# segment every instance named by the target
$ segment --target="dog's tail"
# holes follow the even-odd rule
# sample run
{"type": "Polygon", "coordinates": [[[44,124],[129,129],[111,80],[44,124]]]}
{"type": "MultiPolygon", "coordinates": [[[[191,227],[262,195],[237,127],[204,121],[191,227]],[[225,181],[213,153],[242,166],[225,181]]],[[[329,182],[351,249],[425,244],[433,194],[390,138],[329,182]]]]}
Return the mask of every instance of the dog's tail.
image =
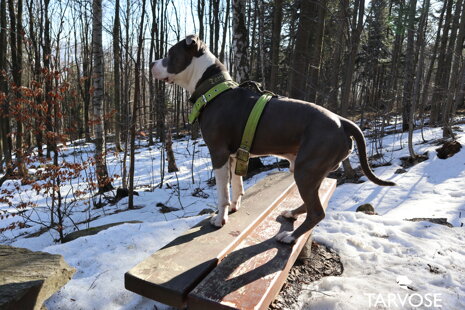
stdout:
{"type": "Polygon", "coordinates": [[[349,136],[353,137],[357,145],[360,163],[362,170],[367,178],[374,183],[381,186],[393,186],[397,185],[394,182],[382,180],[377,177],[373,172],[369,166],[367,158],[366,149],[365,139],[363,134],[360,128],[354,123],[347,119],[341,118],[342,125],[345,131],[349,136]]]}

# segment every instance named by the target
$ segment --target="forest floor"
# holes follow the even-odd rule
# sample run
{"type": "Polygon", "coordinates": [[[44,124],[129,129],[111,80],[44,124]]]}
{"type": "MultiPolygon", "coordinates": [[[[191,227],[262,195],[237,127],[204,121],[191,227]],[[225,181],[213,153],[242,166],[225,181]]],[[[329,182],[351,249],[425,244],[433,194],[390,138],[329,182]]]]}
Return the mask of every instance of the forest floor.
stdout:
{"type": "MultiPolygon", "coordinates": [[[[427,142],[423,142],[420,130],[414,132],[415,151],[419,154],[428,153],[429,159],[411,167],[403,168],[401,158],[408,155],[407,134],[395,133],[378,140],[368,139],[368,148],[370,155],[382,150],[383,156],[374,156],[375,173],[381,178],[397,182],[396,187],[380,187],[368,181],[358,184],[348,183],[338,186],[329,204],[326,218],[314,229],[314,240],[322,245],[316,253],[322,257],[334,252],[340,257],[342,274],[306,281],[299,275],[309,270],[303,263],[295,267],[280,297],[282,301],[280,306],[286,309],[387,309],[422,308],[465,309],[465,149],[445,160],[439,159],[436,152],[442,133],[441,128],[424,128],[423,135],[427,142]],[[445,218],[453,227],[435,224],[427,221],[414,222],[404,220],[413,218],[445,218]],[[369,215],[355,211],[357,207],[366,203],[373,204],[377,215],[369,215]]],[[[163,184],[160,189],[160,169],[161,145],[148,146],[146,141],[140,139],[136,155],[135,181],[139,195],[135,197],[135,209],[129,210],[127,197],[112,205],[90,194],[82,195],[77,199],[69,195],[65,201],[68,215],[63,224],[65,235],[78,229],[126,221],[139,221],[113,227],[91,236],[82,237],[64,244],[58,243],[58,231],[43,229],[49,222],[51,201],[48,196],[35,191],[31,185],[23,185],[17,180],[8,180],[1,188],[13,191],[10,199],[14,205],[24,202],[35,202],[36,207],[19,210],[5,204],[0,206],[0,229],[21,222],[26,224],[0,232],[0,243],[63,255],[66,261],[77,270],[72,280],[46,302],[47,309],[164,309],[168,307],[125,290],[123,276],[125,272],[208,215],[197,215],[206,208],[216,210],[216,197],[215,186],[211,186],[212,170],[206,145],[185,139],[174,140],[173,147],[179,172],[165,174],[163,184]]],[[[83,162],[93,151],[92,144],[76,143],[63,148],[59,159],[69,162],[83,162]]],[[[86,187],[89,175],[84,172],[60,187],[63,195],[86,187]]],[[[110,175],[121,175],[121,154],[111,152],[107,158],[110,175]]],[[[465,145],[465,124],[454,127],[459,142],[465,145]]],[[[245,188],[249,187],[270,172],[264,171],[245,181],[245,188]]],[[[270,157],[262,159],[265,164],[274,164],[278,159],[270,157]]],[[[355,167],[359,163],[355,151],[350,158],[355,167]]],[[[32,175],[42,168],[38,165],[29,168],[32,175]]],[[[118,188],[121,182],[117,178],[113,185],[118,188]]]]}

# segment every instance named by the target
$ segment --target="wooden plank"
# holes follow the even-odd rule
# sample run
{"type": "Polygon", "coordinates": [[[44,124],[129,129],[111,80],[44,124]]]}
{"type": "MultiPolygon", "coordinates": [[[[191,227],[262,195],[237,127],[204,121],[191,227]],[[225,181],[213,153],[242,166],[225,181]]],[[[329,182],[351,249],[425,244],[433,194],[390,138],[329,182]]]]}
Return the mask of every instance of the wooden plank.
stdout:
{"type": "Polygon", "coordinates": [[[292,174],[286,173],[276,173],[268,176],[247,190],[242,203],[243,207],[237,212],[230,215],[228,223],[221,229],[217,229],[210,224],[208,219],[203,221],[134,267],[125,274],[125,288],[149,298],[180,308],[185,305],[187,293],[193,289],[218,263],[228,253],[243,240],[247,233],[262,221],[271,211],[289,192],[295,185],[292,174]]]}
{"type": "MultiPolygon", "coordinates": [[[[295,187],[290,194],[234,249],[188,296],[188,309],[199,310],[210,309],[267,309],[278,293],[287,277],[288,273],[312,232],[307,233],[298,239],[294,246],[285,245],[278,242],[274,239],[275,235],[284,230],[291,230],[301,224],[306,215],[299,216],[295,223],[281,217],[281,212],[299,206],[302,202],[298,191],[295,187]]],[[[336,186],[336,181],[332,179],[325,179],[319,191],[320,198],[325,209],[336,186]]]]}

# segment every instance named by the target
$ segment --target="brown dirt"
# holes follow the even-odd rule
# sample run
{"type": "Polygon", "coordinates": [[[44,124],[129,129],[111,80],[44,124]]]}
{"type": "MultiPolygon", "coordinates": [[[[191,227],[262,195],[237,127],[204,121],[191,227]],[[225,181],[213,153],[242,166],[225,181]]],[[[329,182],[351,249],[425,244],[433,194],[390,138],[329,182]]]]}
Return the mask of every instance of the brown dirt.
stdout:
{"type": "Polygon", "coordinates": [[[292,268],[284,285],[276,299],[273,301],[268,310],[289,309],[294,309],[297,303],[298,298],[304,285],[327,276],[338,276],[342,274],[344,269],[339,255],[333,250],[323,245],[313,242],[312,243],[312,252],[310,258],[302,260],[299,259],[292,268]]]}

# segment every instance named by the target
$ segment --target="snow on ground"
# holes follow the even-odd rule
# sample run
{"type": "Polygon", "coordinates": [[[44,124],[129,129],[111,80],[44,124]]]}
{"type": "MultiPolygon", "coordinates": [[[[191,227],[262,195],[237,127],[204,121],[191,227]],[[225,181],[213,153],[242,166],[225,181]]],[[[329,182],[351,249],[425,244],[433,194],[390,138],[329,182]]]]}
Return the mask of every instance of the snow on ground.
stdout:
{"type": "MultiPolygon", "coordinates": [[[[414,137],[416,153],[429,152],[428,160],[410,168],[403,175],[394,173],[400,166],[399,157],[408,155],[406,135],[395,134],[386,137],[381,141],[386,160],[392,160],[392,165],[374,169],[377,176],[397,182],[397,187],[379,187],[370,182],[358,184],[345,184],[338,187],[330,202],[325,220],[316,227],[314,239],[335,249],[340,254],[345,272],[339,277],[328,277],[307,285],[301,293],[296,309],[431,309],[438,305],[445,309],[465,309],[465,228],[460,226],[465,222],[465,150],[446,160],[438,159],[434,150],[437,146],[430,143],[420,144],[420,132],[416,131],[414,137]],[[455,228],[424,222],[410,222],[403,219],[414,217],[445,217],[455,228]],[[371,203],[379,215],[355,214],[355,208],[364,203],[371,203]]],[[[65,233],[86,227],[137,219],[143,223],[119,225],[92,236],[83,237],[65,244],[56,243],[57,232],[49,231],[33,238],[25,238],[24,234],[38,231],[41,227],[31,221],[47,221],[49,200],[33,191],[30,187],[23,185],[21,194],[14,197],[15,202],[32,201],[39,205],[28,213],[30,227],[0,233],[0,243],[61,254],[69,264],[77,269],[73,279],[47,302],[48,309],[166,309],[167,307],[139,296],[124,289],[123,277],[125,272],[201,220],[204,216],[196,216],[204,207],[215,209],[216,199],[215,187],[210,187],[206,182],[213,176],[207,148],[199,142],[194,146],[192,141],[183,139],[174,141],[173,147],[179,170],[178,174],[166,173],[163,188],[156,187],[160,181],[160,146],[148,146],[142,140],[136,155],[136,179],[139,195],[135,197],[136,210],[127,210],[127,198],[112,206],[93,210],[94,202],[90,195],[72,204],[71,217],[65,223],[65,233]],[[164,214],[160,213],[157,202],[180,210],[164,214]],[[206,198],[191,195],[198,187],[206,198]],[[90,224],[82,223],[90,218],[95,219],[90,224]]],[[[62,160],[78,162],[87,159],[87,153],[92,151],[92,145],[69,146],[62,152],[62,160]]],[[[110,174],[121,174],[121,154],[111,154],[108,158],[110,174]]],[[[63,193],[84,184],[85,174],[78,179],[62,186],[63,193]]],[[[424,136],[430,141],[441,137],[441,129],[425,129],[424,136]]],[[[266,175],[266,171],[247,181],[244,186],[248,187],[266,175]]],[[[0,220],[0,228],[17,221],[18,217],[0,220]]],[[[16,181],[8,181],[2,188],[14,188],[16,181]]],[[[459,132],[459,141],[465,145],[465,134],[459,132]]],[[[15,211],[9,207],[0,205],[0,210],[15,211]]],[[[355,165],[359,159],[354,153],[351,158],[355,165]]],[[[276,159],[266,158],[269,164],[276,159]]],[[[118,180],[113,184],[119,186],[118,180]]]]}

